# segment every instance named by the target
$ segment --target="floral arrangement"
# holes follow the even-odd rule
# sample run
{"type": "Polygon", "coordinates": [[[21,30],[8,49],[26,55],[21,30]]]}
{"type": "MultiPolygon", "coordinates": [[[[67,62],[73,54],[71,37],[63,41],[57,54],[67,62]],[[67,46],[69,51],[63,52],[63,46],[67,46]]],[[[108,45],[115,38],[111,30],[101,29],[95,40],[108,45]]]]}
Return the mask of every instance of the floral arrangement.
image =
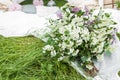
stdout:
{"type": "Polygon", "coordinates": [[[44,35],[44,39],[46,39],[46,44],[43,48],[43,53],[45,53],[49,54],[53,57],[57,58],[59,62],[60,61],[74,62],[76,61],[82,69],[86,72],[91,76],[95,76],[95,75],[98,71],[98,70],[94,65],[94,61],[98,61],[104,53],[104,52],[108,50],[113,41],[114,30],[114,26],[115,22],[111,19],[110,14],[106,13],[104,13],[101,9],[95,16],[94,11],[95,10],[89,10],[88,8],[84,7],[85,8],[80,8],[67,4],[61,8],[61,11],[57,12],[57,16],[60,18],[56,20],[49,20],[50,24],[48,25],[49,31],[44,35]]]}

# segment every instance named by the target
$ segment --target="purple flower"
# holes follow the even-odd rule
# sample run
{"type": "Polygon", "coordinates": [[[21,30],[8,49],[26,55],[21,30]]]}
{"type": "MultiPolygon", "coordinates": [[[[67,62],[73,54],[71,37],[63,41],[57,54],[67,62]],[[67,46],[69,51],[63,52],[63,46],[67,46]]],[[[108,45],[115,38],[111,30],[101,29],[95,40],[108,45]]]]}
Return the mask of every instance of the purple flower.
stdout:
{"type": "Polygon", "coordinates": [[[116,34],[112,33],[112,40],[111,44],[114,44],[116,40],[115,35],[116,34]]]}
{"type": "Polygon", "coordinates": [[[43,0],[33,0],[33,5],[36,6],[43,6],[44,4],[43,0]]]}
{"type": "Polygon", "coordinates": [[[76,7],[74,7],[73,9],[72,7],[72,12],[76,13],[80,11],[80,8],[76,7]]]}
{"type": "Polygon", "coordinates": [[[62,19],[63,15],[62,17],[62,12],[60,10],[56,12],[57,17],[61,19],[62,19]]]}
{"type": "Polygon", "coordinates": [[[116,41],[116,35],[117,29],[115,27],[114,30],[111,34],[112,36],[112,40],[111,44],[112,44],[116,43],[117,39],[116,41]]]}
{"type": "Polygon", "coordinates": [[[84,6],[84,10],[85,10],[84,16],[88,16],[90,13],[90,12],[87,6],[84,6]]]}

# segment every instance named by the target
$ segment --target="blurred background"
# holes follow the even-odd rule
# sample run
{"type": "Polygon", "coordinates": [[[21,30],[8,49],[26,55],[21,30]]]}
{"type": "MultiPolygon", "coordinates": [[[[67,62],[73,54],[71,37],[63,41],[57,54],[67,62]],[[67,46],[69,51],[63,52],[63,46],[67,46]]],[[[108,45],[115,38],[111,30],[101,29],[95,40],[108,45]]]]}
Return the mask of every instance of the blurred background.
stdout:
{"type": "MultiPolygon", "coordinates": [[[[68,0],[54,0],[56,4],[56,6],[59,6],[60,7],[64,5],[67,1],[68,0]]],[[[20,4],[24,5],[27,4],[32,4],[33,0],[26,0],[20,4]]],[[[43,0],[44,2],[45,7],[46,6],[50,0],[43,0]]]]}
{"type": "MultiPolygon", "coordinates": [[[[116,3],[118,5],[119,4],[120,5],[120,0],[104,0],[104,8],[113,8],[113,6],[116,6],[116,3]]],[[[55,1],[57,7],[58,6],[60,7],[63,6],[67,2],[67,0],[52,0],[55,1]]],[[[32,4],[32,2],[33,0],[25,0],[24,2],[21,3],[22,5],[25,5],[25,4],[32,4]]],[[[46,6],[50,0],[43,0],[44,1],[44,5],[46,6]]],[[[98,0],[97,0],[98,1],[98,0]]],[[[119,7],[120,7],[120,6],[119,7]]]]}

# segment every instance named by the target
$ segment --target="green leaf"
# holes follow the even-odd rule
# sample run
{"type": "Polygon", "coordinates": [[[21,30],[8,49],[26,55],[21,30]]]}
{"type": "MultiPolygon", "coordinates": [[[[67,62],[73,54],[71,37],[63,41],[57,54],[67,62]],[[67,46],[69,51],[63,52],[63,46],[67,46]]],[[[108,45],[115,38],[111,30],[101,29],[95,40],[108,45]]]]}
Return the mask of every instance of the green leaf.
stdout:
{"type": "Polygon", "coordinates": [[[68,29],[66,32],[65,30],[65,35],[68,35],[69,33],[68,29]]]}
{"type": "Polygon", "coordinates": [[[69,56],[65,56],[63,60],[65,62],[69,62],[70,58],[69,56]]]}
{"type": "Polygon", "coordinates": [[[108,55],[111,55],[111,51],[109,50],[108,49],[105,53],[108,55]]]}
{"type": "Polygon", "coordinates": [[[82,16],[85,12],[83,12],[80,10],[77,14],[78,16],[82,16]]]}
{"type": "Polygon", "coordinates": [[[98,28],[98,26],[96,25],[94,25],[94,28],[98,28]]]}
{"type": "Polygon", "coordinates": [[[84,62],[86,62],[87,58],[88,57],[84,56],[80,58],[82,59],[81,60],[84,62]]]}
{"type": "Polygon", "coordinates": [[[119,38],[120,41],[120,33],[116,33],[118,38],[119,38]]]}
{"type": "Polygon", "coordinates": [[[49,67],[47,67],[48,71],[51,71],[53,66],[52,64],[50,64],[46,65],[49,67]]]}
{"type": "Polygon", "coordinates": [[[114,21],[113,22],[112,20],[112,24],[115,25],[118,23],[114,21]]]}
{"type": "Polygon", "coordinates": [[[109,18],[110,16],[110,14],[109,13],[105,13],[105,16],[109,18]]]}

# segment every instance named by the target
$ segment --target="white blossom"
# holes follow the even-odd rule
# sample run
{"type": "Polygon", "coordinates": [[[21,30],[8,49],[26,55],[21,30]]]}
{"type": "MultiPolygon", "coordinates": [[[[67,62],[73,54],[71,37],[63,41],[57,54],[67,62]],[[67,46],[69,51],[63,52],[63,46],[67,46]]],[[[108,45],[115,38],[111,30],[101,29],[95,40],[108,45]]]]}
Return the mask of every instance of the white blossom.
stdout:
{"type": "Polygon", "coordinates": [[[103,61],[104,59],[104,55],[102,53],[101,55],[97,55],[97,60],[99,61],[103,61]]]}
{"type": "Polygon", "coordinates": [[[101,53],[103,51],[104,43],[105,42],[102,42],[98,45],[100,46],[97,46],[98,50],[97,53],[101,53]]]}
{"type": "Polygon", "coordinates": [[[88,64],[87,66],[86,64],[86,68],[90,70],[93,69],[93,66],[88,64]]]}
{"type": "Polygon", "coordinates": [[[64,34],[65,30],[65,28],[64,27],[60,27],[59,29],[59,33],[62,34],[64,34]]]}
{"type": "Polygon", "coordinates": [[[65,45],[68,45],[64,42],[63,41],[61,46],[62,50],[65,50],[67,46],[65,45]]]}
{"type": "Polygon", "coordinates": [[[51,55],[52,57],[56,56],[56,51],[54,49],[52,52],[51,50],[51,55]]]}
{"type": "Polygon", "coordinates": [[[50,45],[47,45],[42,49],[48,51],[54,50],[54,47],[50,45]]]}
{"type": "Polygon", "coordinates": [[[76,45],[81,45],[83,41],[80,37],[80,39],[76,41],[76,45]]]}
{"type": "Polygon", "coordinates": [[[79,52],[78,48],[75,52],[74,50],[74,54],[73,52],[72,56],[77,56],[77,55],[79,52]]]}

